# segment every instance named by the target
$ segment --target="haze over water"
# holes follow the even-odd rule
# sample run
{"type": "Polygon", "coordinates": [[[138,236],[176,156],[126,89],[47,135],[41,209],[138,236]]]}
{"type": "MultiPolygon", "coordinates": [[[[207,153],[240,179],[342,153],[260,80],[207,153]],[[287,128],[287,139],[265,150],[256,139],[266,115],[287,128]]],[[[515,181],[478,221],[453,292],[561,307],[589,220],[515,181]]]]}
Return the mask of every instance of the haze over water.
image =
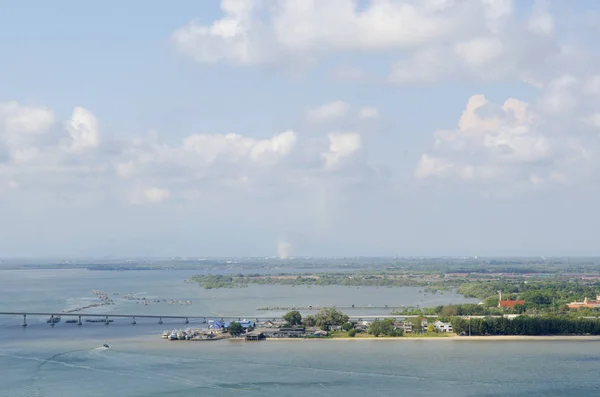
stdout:
{"type": "MultiPolygon", "coordinates": [[[[82,327],[62,322],[51,329],[45,318],[29,318],[27,329],[21,328],[21,317],[0,317],[0,366],[3,370],[0,380],[0,393],[9,396],[156,396],[160,395],[191,396],[203,395],[216,396],[244,395],[251,396],[302,396],[307,394],[361,396],[382,396],[405,392],[415,396],[490,396],[497,395],[592,396],[599,392],[596,376],[600,368],[600,345],[593,342],[472,342],[447,340],[263,342],[168,342],[158,336],[163,329],[184,328],[180,320],[165,321],[163,326],[152,320],[141,320],[133,327],[129,319],[117,320],[110,325],[84,323],[82,327]],[[105,342],[112,347],[108,350],[98,349],[105,342]]],[[[97,289],[112,294],[117,304],[85,311],[91,312],[204,315],[208,312],[218,315],[265,315],[255,309],[264,305],[300,304],[327,305],[431,305],[469,301],[451,292],[425,296],[416,288],[376,288],[263,286],[251,285],[247,288],[207,290],[183,281],[197,272],[181,271],[140,271],[110,272],[79,270],[2,270],[0,274],[0,310],[58,311],[99,301],[90,290],[97,289]],[[119,298],[128,293],[150,298],[192,300],[192,305],[186,306],[161,304],[141,305],[119,298]]]]}

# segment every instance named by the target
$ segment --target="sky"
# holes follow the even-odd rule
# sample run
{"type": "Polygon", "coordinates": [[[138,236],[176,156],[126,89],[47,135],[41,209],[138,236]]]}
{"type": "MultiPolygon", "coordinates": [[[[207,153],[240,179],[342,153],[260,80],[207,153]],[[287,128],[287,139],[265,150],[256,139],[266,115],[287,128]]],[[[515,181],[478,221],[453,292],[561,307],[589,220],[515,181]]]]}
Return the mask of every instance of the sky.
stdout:
{"type": "Polygon", "coordinates": [[[390,255],[575,256],[600,255],[598,199],[600,127],[600,4],[595,1],[465,0],[206,0],[99,2],[25,0],[4,5],[0,15],[0,257],[99,256],[386,256],[390,255]]]}

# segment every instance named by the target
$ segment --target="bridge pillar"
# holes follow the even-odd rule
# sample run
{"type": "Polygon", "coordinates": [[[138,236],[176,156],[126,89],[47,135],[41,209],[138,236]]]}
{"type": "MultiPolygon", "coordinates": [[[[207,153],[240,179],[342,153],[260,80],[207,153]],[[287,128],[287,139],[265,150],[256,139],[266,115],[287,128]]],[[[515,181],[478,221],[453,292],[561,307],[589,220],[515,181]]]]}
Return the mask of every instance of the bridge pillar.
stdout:
{"type": "Polygon", "coordinates": [[[136,324],[136,321],[134,316],[131,324],[134,325],[136,324]]]}
{"type": "Polygon", "coordinates": [[[50,318],[50,323],[51,327],[54,327],[55,325],[54,319],[54,315],[52,314],[50,318]]]}
{"type": "Polygon", "coordinates": [[[107,315],[105,318],[106,322],[105,320],[105,325],[107,325],[108,327],[109,323],[109,319],[107,315]]]}
{"type": "Polygon", "coordinates": [[[80,326],[82,325],[81,318],[81,316],[78,316],[78,320],[77,325],[80,326]]]}
{"type": "Polygon", "coordinates": [[[189,321],[187,317],[185,319],[185,324],[189,324],[189,321]]]}
{"type": "Polygon", "coordinates": [[[23,321],[22,326],[25,327],[27,326],[26,318],[26,314],[24,314],[23,317],[23,321]]]}
{"type": "Polygon", "coordinates": [[[159,324],[163,324],[162,317],[159,317],[158,325],[159,324]]]}

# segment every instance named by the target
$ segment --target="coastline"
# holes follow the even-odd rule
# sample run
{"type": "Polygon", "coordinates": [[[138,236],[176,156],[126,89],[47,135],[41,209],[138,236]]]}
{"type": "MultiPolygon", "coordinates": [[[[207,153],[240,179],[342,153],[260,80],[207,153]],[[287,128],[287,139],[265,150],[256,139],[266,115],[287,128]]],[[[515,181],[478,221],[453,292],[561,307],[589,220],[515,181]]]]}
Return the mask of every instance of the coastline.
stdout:
{"type": "Polygon", "coordinates": [[[268,338],[264,340],[269,342],[276,341],[296,342],[307,341],[400,341],[477,341],[600,341],[600,335],[567,335],[545,336],[509,335],[483,336],[456,336],[438,337],[363,337],[355,338],[349,337],[327,338],[268,338]]]}

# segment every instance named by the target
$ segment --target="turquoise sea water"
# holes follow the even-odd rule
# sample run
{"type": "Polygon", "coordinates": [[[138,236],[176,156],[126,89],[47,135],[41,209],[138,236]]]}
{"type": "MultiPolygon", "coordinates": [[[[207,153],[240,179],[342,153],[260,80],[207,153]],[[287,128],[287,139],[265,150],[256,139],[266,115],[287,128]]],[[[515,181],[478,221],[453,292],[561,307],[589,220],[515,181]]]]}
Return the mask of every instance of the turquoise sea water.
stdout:
{"type": "MultiPolygon", "coordinates": [[[[51,329],[43,318],[31,318],[27,328],[20,327],[21,318],[0,316],[0,395],[13,396],[276,396],[336,395],[353,396],[387,396],[396,394],[420,396],[600,396],[600,342],[584,341],[479,341],[449,340],[345,341],[177,342],[162,340],[159,335],[163,329],[184,327],[178,322],[162,325],[141,321],[133,327],[125,319],[107,326],[100,324],[85,324],[81,327],[62,323],[51,329]],[[107,351],[99,348],[105,342],[112,346],[107,351]]],[[[54,310],[95,301],[91,289],[170,299],[192,299],[191,306],[161,305],[142,306],[128,301],[117,301],[117,305],[97,309],[98,312],[129,313],[133,312],[195,314],[209,310],[223,315],[254,314],[257,306],[287,303],[299,304],[344,305],[351,299],[356,304],[396,304],[415,305],[427,300],[426,304],[460,301],[461,297],[451,294],[424,296],[415,289],[394,289],[296,288],[272,286],[253,286],[241,289],[208,291],[182,282],[190,275],[183,272],[129,272],[37,271],[0,271],[0,310],[54,310]]]]}

